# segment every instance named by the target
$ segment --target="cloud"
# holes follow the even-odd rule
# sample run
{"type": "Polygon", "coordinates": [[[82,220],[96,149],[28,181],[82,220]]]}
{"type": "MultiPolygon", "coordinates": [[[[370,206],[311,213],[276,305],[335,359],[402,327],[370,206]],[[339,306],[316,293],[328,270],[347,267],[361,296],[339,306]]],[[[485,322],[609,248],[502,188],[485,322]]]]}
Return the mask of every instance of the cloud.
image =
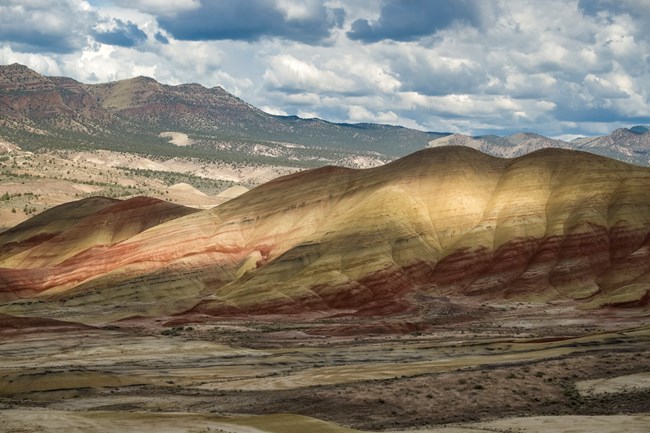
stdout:
{"type": "Polygon", "coordinates": [[[43,74],[53,76],[51,75],[58,76],[62,75],[61,69],[54,58],[47,54],[41,53],[34,53],[16,52],[6,45],[4,46],[0,46],[0,64],[7,64],[18,63],[27,65],[43,74]]]}
{"type": "Polygon", "coordinates": [[[401,83],[392,70],[391,66],[385,61],[372,56],[356,53],[356,55],[340,53],[323,62],[323,67],[333,71],[342,76],[346,76],[355,82],[353,87],[349,89],[339,89],[340,93],[345,93],[351,95],[364,95],[380,93],[391,93],[396,91],[400,88],[401,83]]]}
{"type": "Polygon", "coordinates": [[[263,106],[259,108],[266,113],[278,116],[287,116],[287,112],[283,110],[276,107],[263,106]]]}
{"type": "Polygon", "coordinates": [[[630,78],[624,75],[615,74],[609,77],[599,77],[593,74],[588,74],[584,80],[584,84],[585,88],[592,97],[600,99],[616,99],[629,97],[631,93],[632,82],[631,82],[630,78]]]}
{"type": "Polygon", "coordinates": [[[291,93],[301,93],[306,91],[317,92],[346,92],[355,90],[354,81],[343,78],[331,71],[319,69],[314,65],[298,59],[290,55],[280,55],[270,58],[266,72],[264,74],[264,79],[273,89],[280,90],[291,93]]]}
{"type": "Polygon", "coordinates": [[[320,1],[310,0],[293,1],[283,0],[239,0],[235,2],[221,1],[203,2],[200,7],[188,10],[182,10],[172,16],[161,16],[159,20],[160,26],[177,39],[184,40],[236,40],[255,41],[265,37],[274,37],[310,43],[319,43],[330,36],[332,29],[341,25],[344,15],[341,8],[330,8],[320,1]]]}
{"type": "Polygon", "coordinates": [[[395,124],[399,119],[398,115],[392,111],[373,113],[368,110],[364,107],[356,105],[351,105],[348,109],[349,120],[352,122],[379,123],[395,124]]]}
{"type": "Polygon", "coordinates": [[[646,0],[580,0],[578,3],[579,10],[586,16],[598,20],[605,25],[622,20],[626,21],[625,33],[633,35],[639,40],[650,41],[650,36],[647,31],[647,23],[650,22],[650,3],[646,0]]]}
{"type": "Polygon", "coordinates": [[[552,74],[546,73],[525,74],[519,71],[514,70],[508,72],[503,75],[503,81],[496,79],[489,81],[484,93],[497,95],[502,94],[508,94],[515,98],[522,99],[549,98],[555,95],[561,87],[558,80],[552,74]]]}
{"type": "Polygon", "coordinates": [[[101,43],[125,47],[132,47],[147,41],[147,36],[137,25],[130,21],[124,22],[119,19],[114,19],[110,26],[112,28],[105,30],[94,30],[93,33],[95,40],[101,43]]]}
{"type": "Polygon", "coordinates": [[[24,52],[53,53],[58,53],[62,54],[77,51],[85,42],[85,35],[96,17],[95,14],[78,1],[70,0],[33,1],[13,0],[4,0],[0,5],[0,40],[11,45],[16,50],[24,52]]]}
{"type": "Polygon", "coordinates": [[[431,35],[456,23],[462,23],[477,27],[480,23],[480,12],[478,0],[441,0],[437,1],[421,0],[402,1],[398,0],[388,0],[383,4],[379,20],[371,22],[367,19],[360,19],[353,21],[351,30],[347,34],[350,39],[366,42],[375,42],[386,39],[398,41],[412,41],[424,36],[431,35]]]}
{"type": "Polygon", "coordinates": [[[414,46],[402,47],[394,53],[391,67],[401,79],[401,91],[415,91],[427,95],[443,95],[453,93],[475,93],[480,91],[481,86],[489,81],[488,72],[483,65],[469,57],[465,57],[459,52],[452,58],[434,49],[414,46]]]}
{"type": "Polygon", "coordinates": [[[114,3],[120,6],[128,8],[134,8],[144,12],[166,16],[173,16],[180,12],[194,10],[201,7],[201,0],[113,0],[114,3]]]}
{"type": "Polygon", "coordinates": [[[615,15],[627,14],[641,16],[648,16],[650,13],[650,4],[645,0],[579,0],[578,5],[579,9],[586,15],[593,16],[598,16],[599,14],[610,15],[610,16],[615,15]]]}

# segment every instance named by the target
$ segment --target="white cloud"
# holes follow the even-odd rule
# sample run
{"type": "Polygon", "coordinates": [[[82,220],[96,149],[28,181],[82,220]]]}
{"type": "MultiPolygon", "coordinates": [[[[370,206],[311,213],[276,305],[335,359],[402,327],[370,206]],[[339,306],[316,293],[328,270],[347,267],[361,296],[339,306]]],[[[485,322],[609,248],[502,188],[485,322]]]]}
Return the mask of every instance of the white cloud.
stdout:
{"type": "Polygon", "coordinates": [[[263,77],[268,84],[274,88],[286,90],[290,92],[309,91],[334,92],[342,92],[354,90],[354,82],[348,79],[343,78],[331,71],[319,69],[314,65],[298,59],[292,55],[282,54],[270,58],[267,69],[263,77]]]}
{"type": "Polygon", "coordinates": [[[514,72],[507,75],[503,90],[509,94],[516,97],[531,98],[539,97],[543,95],[549,95],[553,93],[554,89],[558,82],[558,80],[550,74],[546,73],[532,74],[524,74],[520,72],[514,72]]]}
{"type": "Polygon", "coordinates": [[[4,0],[0,5],[0,42],[11,44],[14,51],[28,52],[58,53],[62,55],[66,53],[73,52],[82,46],[94,20],[97,18],[86,2],[75,0],[53,0],[49,1],[35,0],[4,0]]]}
{"type": "Polygon", "coordinates": [[[126,8],[135,8],[144,12],[172,16],[179,12],[198,9],[201,5],[201,0],[114,0],[115,3],[126,8]]]}
{"type": "Polygon", "coordinates": [[[297,93],[289,94],[284,97],[284,102],[295,105],[307,105],[316,106],[321,104],[321,97],[316,93],[297,93]]]}
{"type": "Polygon", "coordinates": [[[279,108],[275,107],[264,106],[259,108],[261,109],[261,110],[269,114],[281,116],[285,116],[289,113],[279,108]]]}
{"type": "Polygon", "coordinates": [[[584,137],[584,135],[580,134],[561,134],[563,135],[554,136],[550,138],[567,142],[570,142],[576,139],[584,137]]]}
{"type": "Polygon", "coordinates": [[[397,114],[391,111],[386,112],[372,113],[365,108],[357,105],[353,105],[348,108],[349,121],[354,122],[361,122],[384,123],[395,124],[399,119],[397,114]]]}
{"type": "Polygon", "coordinates": [[[620,76],[614,76],[612,80],[603,77],[599,77],[593,74],[588,74],[584,80],[584,84],[589,93],[596,98],[624,98],[631,95],[624,88],[630,88],[631,83],[628,77],[620,76]]]}
{"type": "Polygon", "coordinates": [[[237,78],[232,76],[226,72],[219,70],[214,73],[217,84],[228,91],[236,96],[241,96],[254,86],[251,80],[246,78],[237,78]]]}
{"type": "Polygon", "coordinates": [[[62,73],[61,69],[55,58],[51,55],[35,53],[30,53],[14,52],[11,47],[6,44],[0,47],[0,64],[6,64],[19,63],[24,64],[46,75],[61,75],[62,73]]]}
{"type": "Polygon", "coordinates": [[[282,12],[287,21],[298,20],[302,20],[313,17],[318,15],[321,2],[317,0],[276,0],[276,8],[282,12]]]}
{"type": "Polygon", "coordinates": [[[318,118],[319,116],[319,114],[317,112],[313,111],[299,110],[297,114],[297,116],[302,117],[300,118],[307,119],[318,118]]]}
{"type": "Polygon", "coordinates": [[[334,56],[325,62],[325,67],[336,71],[341,75],[348,75],[349,79],[353,80],[355,84],[354,93],[375,93],[378,91],[386,93],[395,92],[401,86],[400,82],[390,70],[389,66],[381,63],[376,59],[371,56],[355,54],[346,54],[338,56],[334,56]]]}

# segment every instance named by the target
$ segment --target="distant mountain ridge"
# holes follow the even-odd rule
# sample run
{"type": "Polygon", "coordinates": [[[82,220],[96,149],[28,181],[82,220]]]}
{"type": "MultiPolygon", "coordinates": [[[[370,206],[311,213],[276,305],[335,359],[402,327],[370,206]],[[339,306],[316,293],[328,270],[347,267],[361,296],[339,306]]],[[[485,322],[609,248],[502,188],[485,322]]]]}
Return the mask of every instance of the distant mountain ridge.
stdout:
{"type": "Polygon", "coordinates": [[[558,148],[571,149],[570,144],[560,140],[553,139],[540,135],[532,133],[519,133],[504,137],[492,135],[473,137],[461,134],[454,134],[434,140],[428,145],[431,147],[437,147],[445,145],[457,145],[470,147],[495,156],[506,158],[511,158],[521,156],[534,151],[546,148],[558,148]]]}
{"type": "Polygon", "coordinates": [[[620,128],[605,136],[579,138],[570,142],[555,139],[532,133],[519,133],[504,137],[492,135],[473,137],[461,134],[453,134],[433,140],[429,143],[429,147],[437,147],[449,145],[467,146],[498,157],[511,158],[521,156],[545,148],[554,148],[584,151],[620,160],[626,162],[646,166],[650,165],[650,129],[641,125],[628,128],[620,128]]]}
{"type": "Polygon", "coordinates": [[[311,166],[325,165],[349,158],[350,154],[376,157],[385,162],[423,148],[431,140],[445,134],[420,131],[396,126],[369,124],[337,124],[318,119],[303,119],[296,116],[275,116],[258,109],[218,87],[208,89],[198,84],[165,85],[145,76],[103,84],[84,84],[66,77],[45,77],[22,65],[0,66],[0,136],[28,150],[43,148],[96,148],[173,156],[191,156],[205,158],[216,156],[225,158],[246,155],[268,160],[311,162],[311,166]],[[192,137],[194,146],[179,150],[159,135],[167,131],[182,132],[192,137]]]}
{"type": "Polygon", "coordinates": [[[570,143],[574,148],[641,165],[650,165],[650,129],[645,126],[635,126],[631,128],[620,128],[605,136],[597,137],[588,137],[575,140],[570,143]]]}
{"type": "Polygon", "coordinates": [[[650,165],[650,131],[646,125],[617,130],[606,136],[584,138],[567,142],[531,133],[519,133],[504,138],[492,135],[475,137],[447,133],[427,132],[396,126],[366,123],[357,124],[333,123],[324,120],[271,115],[243,101],[220,87],[206,88],[199,84],[165,85],[145,76],[103,84],[84,84],[67,77],[46,77],[20,64],[0,66],[0,137],[27,150],[60,148],[69,149],[104,149],[149,154],[166,157],[191,157],[306,167],[329,165],[359,166],[359,161],[378,165],[427,147],[450,145],[468,146],[495,156],[514,157],[547,147],[582,150],[641,165],[650,165]],[[193,145],[179,148],[160,135],[170,131],[179,132],[190,136],[193,145]]]}

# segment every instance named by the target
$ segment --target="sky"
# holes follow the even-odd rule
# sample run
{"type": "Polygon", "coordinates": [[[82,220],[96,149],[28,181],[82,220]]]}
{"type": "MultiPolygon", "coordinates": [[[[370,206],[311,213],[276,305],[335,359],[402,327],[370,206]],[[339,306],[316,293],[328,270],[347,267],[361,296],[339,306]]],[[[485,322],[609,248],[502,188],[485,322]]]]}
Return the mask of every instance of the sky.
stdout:
{"type": "Polygon", "coordinates": [[[22,63],[45,75],[64,75],[86,83],[107,82],[144,75],[166,84],[199,83],[207,87],[220,86],[247,102],[272,114],[316,117],[335,122],[370,122],[391,124],[431,131],[505,135],[525,130],[563,139],[603,134],[617,128],[650,123],[650,0],[156,0],[0,0],[0,64],[22,63]]]}

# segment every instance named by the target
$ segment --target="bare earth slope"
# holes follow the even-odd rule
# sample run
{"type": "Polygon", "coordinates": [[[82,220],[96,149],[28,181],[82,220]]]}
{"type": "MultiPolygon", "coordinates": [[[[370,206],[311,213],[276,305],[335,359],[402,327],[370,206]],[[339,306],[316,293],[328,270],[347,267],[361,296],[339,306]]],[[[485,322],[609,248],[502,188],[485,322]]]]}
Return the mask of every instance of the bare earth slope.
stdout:
{"type": "Polygon", "coordinates": [[[68,203],[54,207],[0,234],[0,260],[4,260],[8,257],[33,247],[71,228],[82,219],[113,205],[118,200],[102,197],[92,197],[90,198],[68,203]]]}
{"type": "MultiPolygon", "coordinates": [[[[24,282],[18,282],[14,279],[41,282],[50,277],[56,277],[56,266],[63,263],[74,263],[88,256],[101,260],[103,250],[154,226],[169,220],[197,212],[198,210],[147,197],[138,197],[122,201],[97,197],[93,197],[56,207],[27,221],[0,235],[7,242],[3,245],[0,266],[6,269],[3,275],[3,283],[7,289],[0,298],[22,296],[21,289],[39,292],[38,286],[24,282]],[[10,269],[21,269],[17,273],[10,269]]],[[[78,280],[69,281],[68,286],[84,279],[85,275],[77,275],[78,280]]],[[[67,264],[67,269],[73,269],[75,265],[67,264]]]]}
{"type": "MultiPolygon", "coordinates": [[[[38,298],[38,308],[56,301],[67,315],[85,316],[94,308],[104,312],[111,307],[111,318],[191,311],[216,315],[303,313],[369,315],[411,312],[424,305],[423,301],[438,296],[469,296],[496,301],[503,299],[578,301],[583,307],[647,305],[650,280],[650,170],[579,152],[551,148],[511,160],[492,157],[464,147],[445,147],[422,151],[380,168],[357,170],[328,167],[291,175],[268,183],[211,210],[193,213],[152,227],[98,249],[69,246],[77,254],[62,261],[49,257],[49,249],[41,248],[4,262],[0,274],[0,292],[38,298]]],[[[33,311],[35,303],[18,301],[0,308],[9,313],[33,311]]]]}

